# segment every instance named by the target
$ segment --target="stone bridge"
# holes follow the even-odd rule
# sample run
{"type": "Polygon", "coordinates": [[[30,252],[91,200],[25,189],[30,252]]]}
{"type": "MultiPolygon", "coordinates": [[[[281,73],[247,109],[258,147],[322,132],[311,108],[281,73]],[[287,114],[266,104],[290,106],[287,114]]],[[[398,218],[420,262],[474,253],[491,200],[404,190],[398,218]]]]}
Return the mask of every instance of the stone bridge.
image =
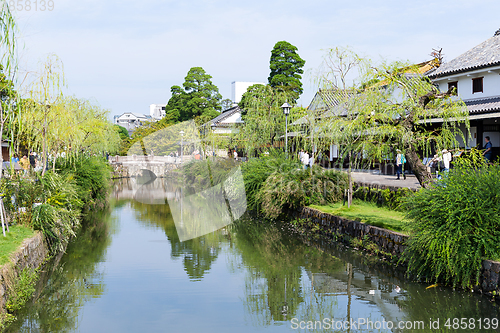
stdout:
{"type": "Polygon", "coordinates": [[[126,178],[140,176],[142,175],[142,170],[148,170],[154,173],[158,177],[164,177],[170,170],[178,168],[182,163],[186,163],[194,158],[193,155],[189,155],[181,157],[140,155],[132,155],[130,156],[110,156],[109,161],[113,169],[113,178],[126,178]]]}

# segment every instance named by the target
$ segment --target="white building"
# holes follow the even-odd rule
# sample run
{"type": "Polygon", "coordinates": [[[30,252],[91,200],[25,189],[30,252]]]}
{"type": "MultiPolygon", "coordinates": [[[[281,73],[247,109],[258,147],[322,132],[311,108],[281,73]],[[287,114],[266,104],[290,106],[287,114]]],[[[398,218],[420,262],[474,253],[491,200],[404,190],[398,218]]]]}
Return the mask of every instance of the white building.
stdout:
{"type": "Polygon", "coordinates": [[[214,133],[219,134],[227,134],[234,133],[239,130],[236,128],[240,126],[245,123],[242,119],[241,109],[237,105],[224,111],[218,116],[203,125],[206,131],[214,130],[214,133]]]}
{"type": "Polygon", "coordinates": [[[135,129],[143,124],[148,121],[150,121],[153,119],[149,116],[146,116],[146,115],[128,112],[126,112],[119,116],[114,116],[114,124],[116,124],[126,128],[130,135],[135,129]]]}
{"type": "Polygon", "coordinates": [[[165,110],[166,104],[151,104],[150,107],[150,117],[155,121],[162,119],[165,115],[166,114],[165,110]]]}
{"type": "Polygon", "coordinates": [[[259,84],[266,85],[266,83],[258,82],[238,82],[234,81],[231,85],[232,85],[232,89],[231,98],[234,103],[239,103],[241,100],[242,95],[247,91],[248,87],[253,86],[251,85],[259,84]]]}
{"type": "Polygon", "coordinates": [[[436,83],[441,91],[447,91],[452,87],[457,88],[458,96],[466,103],[469,113],[472,139],[466,144],[460,143],[467,148],[479,146],[480,148],[484,146],[484,137],[489,136],[492,142],[494,155],[498,154],[498,147],[500,147],[500,29],[495,32],[495,35],[456,58],[427,73],[428,77],[436,83]]]}

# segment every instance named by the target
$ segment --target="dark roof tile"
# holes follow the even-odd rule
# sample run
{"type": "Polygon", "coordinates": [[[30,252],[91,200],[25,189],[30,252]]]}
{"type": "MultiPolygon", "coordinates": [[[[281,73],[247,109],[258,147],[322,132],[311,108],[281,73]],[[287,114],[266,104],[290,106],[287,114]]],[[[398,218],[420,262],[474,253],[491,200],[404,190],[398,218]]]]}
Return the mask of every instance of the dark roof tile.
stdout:
{"type": "Polygon", "coordinates": [[[500,65],[500,34],[496,34],[487,40],[454,59],[427,73],[429,77],[434,78],[453,74],[477,69],[499,65],[500,65]]]}

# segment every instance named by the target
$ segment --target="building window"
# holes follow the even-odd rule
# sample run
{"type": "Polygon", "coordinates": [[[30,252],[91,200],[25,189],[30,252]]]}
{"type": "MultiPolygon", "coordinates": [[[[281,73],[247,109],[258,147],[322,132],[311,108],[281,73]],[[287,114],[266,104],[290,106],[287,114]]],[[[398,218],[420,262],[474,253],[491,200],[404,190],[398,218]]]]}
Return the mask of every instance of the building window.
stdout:
{"type": "Polygon", "coordinates": [[[473,87],[473,93],[482,93],[483,91],[483,77],[479,78],[476,78],[472,79],[473,87]]]}
{"type": "Polygon", "coordinates": [[[458,81],[453,81],[455,82],[448,82],[448,90],[449,92],[451,88],[454,87],[456,89],[456,93],[458,93],[458,81]]]}

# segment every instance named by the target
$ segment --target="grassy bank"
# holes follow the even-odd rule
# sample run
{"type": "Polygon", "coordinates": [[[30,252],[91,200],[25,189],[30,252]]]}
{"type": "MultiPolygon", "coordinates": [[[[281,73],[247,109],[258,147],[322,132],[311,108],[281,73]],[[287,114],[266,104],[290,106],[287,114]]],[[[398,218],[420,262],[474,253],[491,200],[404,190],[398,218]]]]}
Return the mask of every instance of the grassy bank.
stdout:
{"type": "Polygon", "coordinates": [[[32,237],[35,235],[35,231],[31,228],[18,225],[10,226],[10,232],[6,233],[6,238],[0,233],[0,266],[1,266],[8,262],[11,254],[21,245],[24,239],[32,237]]]}
{"type": "Polygon", "coordinates": [[[388,208],[378,206],[374,203],[354,199],[352,206],[349,208],[341,203],[336,203],[325,205],[310,205],[309,207],[322,211],[322,212],[342,217],[363,223],[399,232],[403,232],[404,218],[404,214],[398,211],[388,209],[388,208]]]}

